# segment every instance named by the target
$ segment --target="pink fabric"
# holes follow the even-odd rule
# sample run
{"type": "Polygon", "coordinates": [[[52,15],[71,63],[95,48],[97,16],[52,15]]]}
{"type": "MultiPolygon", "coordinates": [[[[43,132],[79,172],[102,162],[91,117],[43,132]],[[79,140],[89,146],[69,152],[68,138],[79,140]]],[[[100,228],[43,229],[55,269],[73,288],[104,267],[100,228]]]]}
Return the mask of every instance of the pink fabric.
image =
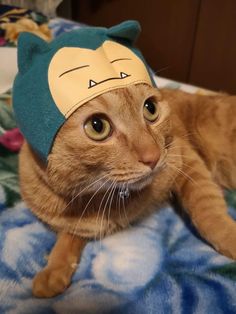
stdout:
{"type": "Polygon", "coordinates": [[[6,44],[6,40],[4,38],[0,37],[0,46],[4,46],[6,44]]]}
{"type": "Polygon", "coordinates": [[[5,132],[4,134],[0,136],[0,144],[1,144],[8,149],[13,152],[18,152],[20,149],[23,143],[23,137],[18,128],[14,128],[5,132]]]}

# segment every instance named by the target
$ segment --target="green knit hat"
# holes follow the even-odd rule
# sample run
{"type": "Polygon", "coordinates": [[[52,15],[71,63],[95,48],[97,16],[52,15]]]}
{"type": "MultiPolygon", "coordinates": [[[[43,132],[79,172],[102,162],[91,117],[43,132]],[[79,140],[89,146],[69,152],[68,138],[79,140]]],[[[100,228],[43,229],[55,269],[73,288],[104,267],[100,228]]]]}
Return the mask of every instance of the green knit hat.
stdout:
{"type": "Polygon", "coordinates": [[[18,42],[18,65],[19,71],[16,77],[13,88],[13,106],[17,122],[21,131],[30,145],[45,162],[52,147],[56,134],[65,121],[76,109],[90,100],[107,91],[142,82],[151,85],[155,85],[148,67],[141,53],[133,45],[140,32],[140,24],[135,21],[127,21],[111,28],[95,27],[85,27],[64,34],[49,43],[30,33],[21,33],[18,42]]]}

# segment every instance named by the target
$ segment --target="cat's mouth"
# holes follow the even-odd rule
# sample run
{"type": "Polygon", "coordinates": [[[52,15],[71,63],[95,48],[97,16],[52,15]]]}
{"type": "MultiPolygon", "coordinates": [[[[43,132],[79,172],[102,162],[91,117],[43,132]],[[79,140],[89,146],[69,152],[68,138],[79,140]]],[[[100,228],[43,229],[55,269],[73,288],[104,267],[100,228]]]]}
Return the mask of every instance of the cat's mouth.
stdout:
{"type": "Polygon", "coordinates": [[[109,174],[105,176],[107,178],[103,180],[99,179],[95,181],[95,185],[93,182],[91,189],[86,188],[86,193],[97,191],[103,192],[112,191],[118,191],[118,193],[123,190],[127,189],[131,191],[139,191],[145,188],[152,183],[154,178],[161,170],[165,168],[166,165],[165,160],[166,154],[164,154],[160,161],[154,170],[149,171],[145,173],[141,172],[135,174],[134,172],[127,174],[129,173],[118,174],[120,173],[113,174],[109,179],[109,174]]]}
{"type": "Polygon", "coordinates": [[[124,186],[131,190],[135,191],[140,190],[146,187],[152,183],[153,179],[157,173],[164,169],[166,165],[165,160],[167,152],[166,150],[165,153],[163,156],[155,169],[148,172],[144,174],[127,179],[123,181],[124,180],[119,181],[118,186],[124,188],[124,186]]]}
{"type": "Polygon", "coordinates": [[[153,179],[154,174],[152,171],[151,173],[141,176],[137,178],[132,179],[127,181],[127,184],[130,190],[140,190],[144,188],[150,184],[152,184],[151,183],[153,179]]]}
{"type": "Polygon", "coordinates": [[[151,184],[154,174],[152,171],[151,173],[150,173],[136,177],[135,177],[117,182],[117,188],[118,190],[127,189],[135,191],[140,190],[151,184]]]}
{"type": "Polygon", "coordinates": [[[166,153],[160,161],[159,165],[152,171],[138,177],[127,180],[127,184],[131,190],[140,190],[151,184],[154,177],[159,171],[165,167],[165,162],[164,162],[166,155],[166,153]]]}

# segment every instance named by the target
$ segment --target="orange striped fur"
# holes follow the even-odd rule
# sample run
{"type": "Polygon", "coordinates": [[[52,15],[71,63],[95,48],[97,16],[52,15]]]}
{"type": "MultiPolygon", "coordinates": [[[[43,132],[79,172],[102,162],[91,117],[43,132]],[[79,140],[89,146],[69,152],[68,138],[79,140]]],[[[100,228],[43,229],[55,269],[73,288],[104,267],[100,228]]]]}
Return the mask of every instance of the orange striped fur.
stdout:
{"type": "Polygon", "coordinates": [[[232,189],[236,187],[236,97],[225,95],[208,96],[192,95],[179,91],[154,89],[146,85],[140,84],[129,88],[112,91],[98,97],[77,110],[67,121],[59,132],[46,165],[41,162],[25,142],[20,155],[20,175],[22,196],[34,213],[42,220],[59,233],[58,240],[50,256],[47,267],[35,277],[33,291],[36,296],[49,297],[60,293],[68,286],[86,239],[100,239],[106,235],[128,226],[130,222],[148,214],[169,199],[170,192],[175,193],[190,216],[199,233],[219,252],[236,260],[236,224],[227,213],[227,209],[221,187],[232,189]],[[113,133],[109,138],[100,142],[93,141],[85,135],[83,124],[92,113],[103,113],[112,121],[113,133]],[[153,123],[145,121],[143,114],[143,107],[145,100],[150,98],[156,103],[159,113],[158,119],[153,123]],[[119,197],[120,189],[129,182],[130,197],[124,200],[119,197]],[[149,168],[155,158],[159,159],[154,169],[149,168]]]}

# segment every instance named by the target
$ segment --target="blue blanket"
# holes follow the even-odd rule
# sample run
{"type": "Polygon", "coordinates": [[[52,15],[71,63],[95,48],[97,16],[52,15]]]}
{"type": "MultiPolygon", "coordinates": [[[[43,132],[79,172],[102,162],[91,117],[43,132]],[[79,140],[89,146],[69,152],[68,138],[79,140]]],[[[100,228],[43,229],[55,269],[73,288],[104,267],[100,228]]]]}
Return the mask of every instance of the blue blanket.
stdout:
{"type": "MultiPolygon", "coordinates": [[[[102,241],[88,243],[83,252],[82,258],[74,277],[71,285],[64,294],[50,299],[37,299],[32,296],[31,286],[34,275],[46,265],[47,257],[55,241],[55,234],[34,217],[19,198],[19,192],[17,172],[17,154],[7,152],[5,148],[0,148],[0,314],[33,314],[50,313],[69,314],[79,313],[148,314],[189,313],[209,314],[236,313],[236,262],[220,255],[201,239],[186,217],[181,217],[170,207],[164,208],[156,212],[149,217],[133,225],[128,229],[106,238],[102,241]]],[[[51,24],[56,34],[76,26],[70,22],[54,20],[51,24]]],[[[7,118],[12,128],[15,126],[8,105],[2,104],[0,112],[0,126],[7,118]]],[[[226,194],[232,216],[236,219],[236,199],[235,192],[226,194]]],[[[172,87],[183,87],[172,83],[172,87]]]]}
{"type": "MultiPolygon", "coordinates": [[[[31,288],[33,276],[46,264],[46,257],[49,253],[55,240],[55,234],[35,218],[22,202],[18,202],[13,208],[7,208],[4,204],[4,193],[1,193],[0,238],[0,313],[20,313],[24,314],[55,313],[67,314],[72,313],[120,313],[124,314],[179,313],[236,313],[236,263],[229,259],[218,254],[199,237],[188,221],[182,219],[170,208],[165,208],[125,230],[107,238],[102,241],[88,243],[84,250],[80,264],[73,278],[72,284],[64,294],[51,299],[37,299],[32,296],[31,288]]],[[[231,208],[231,213],[236,217],[236,211],[231,208]]]]}

